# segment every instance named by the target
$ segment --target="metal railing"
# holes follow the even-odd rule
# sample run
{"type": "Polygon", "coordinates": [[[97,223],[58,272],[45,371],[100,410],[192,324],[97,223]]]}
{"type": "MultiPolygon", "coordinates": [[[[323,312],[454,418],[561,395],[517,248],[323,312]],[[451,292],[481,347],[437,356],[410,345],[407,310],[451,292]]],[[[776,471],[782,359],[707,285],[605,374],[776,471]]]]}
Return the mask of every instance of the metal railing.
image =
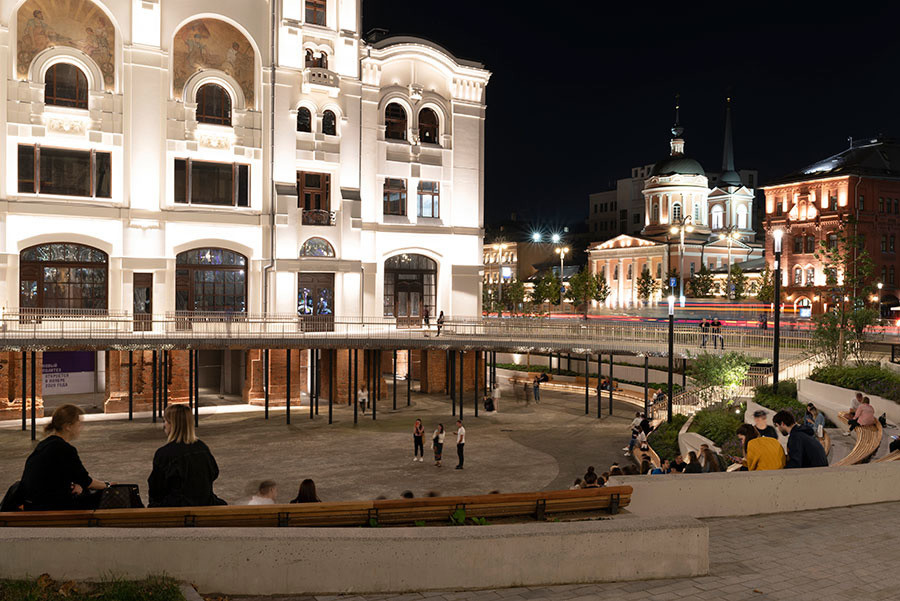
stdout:
{"type": "Polygon", "coordinates": [[[336,213],[332,211],[320,209],[302,209],[302,225],[309,226],[334,226],[336,223],[336,213]]]}

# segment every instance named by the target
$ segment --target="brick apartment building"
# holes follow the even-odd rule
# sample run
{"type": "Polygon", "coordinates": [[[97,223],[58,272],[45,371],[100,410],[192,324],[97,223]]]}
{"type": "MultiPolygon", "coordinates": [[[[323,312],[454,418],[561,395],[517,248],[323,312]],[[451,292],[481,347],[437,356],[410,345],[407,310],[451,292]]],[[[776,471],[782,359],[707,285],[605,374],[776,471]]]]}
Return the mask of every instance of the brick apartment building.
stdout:
{"type": "Polygon", "coordinates": [[[811,307],[814,314],[826,311],[830,302],[823,265],[814,255],[823,242],[837,241],[841,224],[852,218],[857,222],[862,244],[874,264],[873,283],[882,283],[881,305],[884,316],[889,315],[890,308],[899,304],[900,264],[900,144],[895,140],[881,138],[851,143],[850,147],[839,153],[780,178],[764,187],[766,201],[765,205],[766,259],[774,270],[773,232],[780,227],[784,232],[782,251],[782,280],[785,306],[811,307]]]}

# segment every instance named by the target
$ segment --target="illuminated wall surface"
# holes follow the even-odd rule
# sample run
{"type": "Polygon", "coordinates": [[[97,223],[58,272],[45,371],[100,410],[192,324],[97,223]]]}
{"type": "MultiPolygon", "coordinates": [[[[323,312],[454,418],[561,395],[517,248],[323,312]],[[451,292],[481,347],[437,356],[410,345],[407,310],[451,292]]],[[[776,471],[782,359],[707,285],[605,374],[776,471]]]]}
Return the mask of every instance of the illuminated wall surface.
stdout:
{"type": "Polygon", "coordinates": [[[0,269],[0,298],[4,307],[88,308],[128,311],[223,310],[355,316],[414,316],[425,308],[457,316],[477,316],[481,300],[485,91],[490,75],[481,64],[453,57],[447,50],[419,38],[390,38],[370,43],[361,40],[358,0],[283,1],[237,0],[161,2],[157,0],[0,0],[0,58],[9,83],[1,88],[0,232],[5,269],[0,269]],[[263,277],[268,277],[268,306],[263,308],[263,277]]]}

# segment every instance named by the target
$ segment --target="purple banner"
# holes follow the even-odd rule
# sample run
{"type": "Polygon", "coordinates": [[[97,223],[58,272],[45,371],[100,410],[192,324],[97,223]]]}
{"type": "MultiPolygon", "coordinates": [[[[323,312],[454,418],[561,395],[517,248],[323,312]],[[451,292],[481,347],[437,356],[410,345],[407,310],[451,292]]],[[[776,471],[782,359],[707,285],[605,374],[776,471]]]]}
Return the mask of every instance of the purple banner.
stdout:
{"type": "Polygon", "coordinates": [[[43,352],[43,374],[66,373],[89,372],[95,371],[95,353],[91,351],[71,351],[67,352],[43,352]]]}

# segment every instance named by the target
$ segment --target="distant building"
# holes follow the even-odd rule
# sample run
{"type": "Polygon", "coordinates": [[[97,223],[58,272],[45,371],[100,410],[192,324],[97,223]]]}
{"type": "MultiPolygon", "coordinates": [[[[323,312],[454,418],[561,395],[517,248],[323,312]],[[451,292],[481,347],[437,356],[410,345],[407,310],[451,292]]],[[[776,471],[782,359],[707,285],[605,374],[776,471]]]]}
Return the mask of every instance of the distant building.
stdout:
{"type": "Polygon", "coordinates": [[[685,155],[683,133],[676,106],[676,121],[670,146],[670,155],[651,167],[641,190],[644,208],[643,227],[638,234],[623,233],[602,242],[595,243],[589,250],[589,264],[594,273],[605,279],[611,291],[606,303],[609,307],[629,307],[639,303],[638,279],[646,269],[657,282],[657,293],[648,300],[655,301],[670,293],[678,294],[678,290],[669,290],[670,273],[684,271],[685,289],[690,278],[705,265],[711,270],[728,270],[732,264],[759,259],[762,255],[762,247],[754,242],[756,236],[752,226],[754,191],[743,183],[740,175],[734,168],[730,100],[726,112],[722,173],[716,175],[718,184],[710,189],[709,180],[699,162],[685,155]],[[684,249],[682,258],[680,231],[672,231],[677,225],[684,228],[684,249]]]}
{"type": "Polygon", "coordinates": [[[857,221],[862,244],[875,265],[873,279],[883,284],[880,301],[885,316],[890,315],[889,308],[898,305],[900,256],[900,142],[888,139],[873,139],[854,143],[846,150],[780,178],[765,187],[765,224],[767,259],[774,270],[773,231],[780,228],[784,233],[782,244],[782,282],[786,302],[796,307],[811,307],[814,313],[826,312],[829,305],[839,300],[830,297],[823,265],[814,255],[822,243],[837,243],[841,224],[852,218],[857,221]]]}

